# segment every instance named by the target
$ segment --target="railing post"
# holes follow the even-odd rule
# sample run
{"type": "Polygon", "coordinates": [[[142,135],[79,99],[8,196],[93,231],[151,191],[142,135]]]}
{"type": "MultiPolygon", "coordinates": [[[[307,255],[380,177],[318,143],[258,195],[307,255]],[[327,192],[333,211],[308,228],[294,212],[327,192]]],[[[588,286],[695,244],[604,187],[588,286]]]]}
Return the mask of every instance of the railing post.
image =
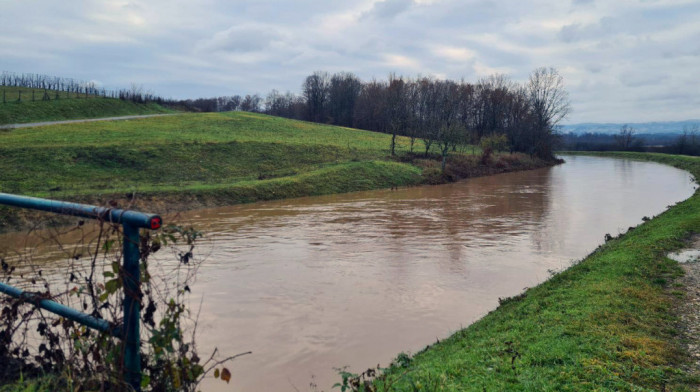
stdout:
{"type": "Polygon", "coordinates": [[[139,244],[140,242],[139,227],[128,223],[123,223],[123,230],[124,239],[123,246],[123,253],[124,315],[124,362],[125,380],[136,392],[141,390],[140,332],[140,266],[139,262],[140,258],[139,244]]]}
{"type": "MultiPolygon", "coordinates": [[[[140,281],[140,228],[155,230],[162,227],[161,216],[133,211],[23,196],[8,194],[0,192],[0,205],[12,206],[100,220],[116,224],[121,222],[123,230],[123,288],[124,292],[123,323],[121,327],[112,325],[108,322],[80,312],[49,300],[40,299],[36,305],[87,326],[122,338],[124,358],[123,368],[125,381],[136,391],[141,391],[140,328],[140,302],[141,298],[140,281]]],[[[0,292],[19,298],[34,298],[31,294],[0,282],[0,292]]]]}

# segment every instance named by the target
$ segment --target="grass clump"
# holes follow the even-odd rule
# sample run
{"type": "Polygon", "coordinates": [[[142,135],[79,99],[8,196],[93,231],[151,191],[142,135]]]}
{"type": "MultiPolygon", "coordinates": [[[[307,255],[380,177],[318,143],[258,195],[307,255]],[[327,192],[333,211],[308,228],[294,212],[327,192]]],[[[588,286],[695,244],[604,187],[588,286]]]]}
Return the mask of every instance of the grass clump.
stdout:
{"type": "MultiPolygon", "coordinates": [[[[402,367],[395,364],[374,382],[373,390],[410,391],[645,391],[696,390],[699,380],[686,372],[684,365],[692,360],[677,342],[676,319],[673,312],[674,302],[678,300],[671,282],[682,273],[677,263],[665,257],[667,252],[679,248],[690,234],[700,232],[700,195],[696,194],[626,234],[610,240],[582,261],[517,297],[501,300],[501,306],[477,322],[402,362],[402,367]]],[[[687,170],[697,177],[700,173],[700,158],[654,154],[628,153],[606,153],[596,155],[629,158],[660,162],[687,170]]]]}
{"type": "Polygon", "coordinates": [[[46,375],[38,378],[34,378],[9,381],[4,385],[0,385],[0,392],[53,392],[66,388],[62,388],[60,380],[55,376],[46,375]]]}

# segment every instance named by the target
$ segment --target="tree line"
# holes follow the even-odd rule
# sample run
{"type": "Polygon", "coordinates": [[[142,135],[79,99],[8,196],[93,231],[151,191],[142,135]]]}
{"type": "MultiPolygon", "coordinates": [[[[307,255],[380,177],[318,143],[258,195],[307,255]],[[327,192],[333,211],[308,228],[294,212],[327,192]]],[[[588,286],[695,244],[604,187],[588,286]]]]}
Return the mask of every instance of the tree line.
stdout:
{"type": "MultiPolygon", "coordinates": [[[[60,99],[59,91],[78,98],[98,97],[120,99],[140,103],[153,102],[164,105],[176,105],[178,101],[164,98],[146,90],[140,85],[132,84],[130,88],[126,88],[114,90],[109,90],[99,86],[93,82],[63,77],[32,73],[16,73],[4,71],[0,75],[0,87],[10,87],[25,88],[35,90],[45,90],[41,100],[47,100],[60,99]]],[[[23,101],[21,91],[15,100],[19,102],[23,101]]],[[[3,89],[3,103],[7,102],[5,93],[3,89]]]]}
{"type": "Polygon", "coordinates": [[[106,90],[98,88],[94,82],[88,82],[70,78],[51,76],[42,74],[28,73],[14,73],[5,71],[0,74],[0,85],[4,87],[21,87],[31,89],[39,89],[77,93],[86,93],[92,95],[102,94],[106,90]]]}
{"type": "Polygon", "coordinates": [[[175,105],[190,111],[211,112],[236,111],[263,112],[263,99],[257,94],[248,94],[244,96],[238,95],[207,98],[189,99],[176,101],[175,105]]]}
{"type": "Polygon", "coordinates": [[[462,146],[478,144],[486,140],[504,140],[510,152],[521,152],[551,160],[557,139],[557,127],[570,111],[570,105],[562,76],[553,68],[539,68],[532,72],[526,84],[519,84],[502,75],[496,75],[484,78],[475,83],[439,79],[427,77],[410,78],[391,74],[387,80],[372,80],[365,83],[352,73],[343,72],[334,74],[318,71],[305,78],[300,96],[289,92],[282,94],[275,90],[269,93],[265,101],[265,114],[382,132],[392,135],[390,150],[395,155],[397,136],[409,137],[411,153],[422,143],[422,152],[427,155],[432,148],[437,148],[444,160],[448,153],[462,146]]]}
{"type": "MultiPolygon", "coordinates": [[[[0,75],[0,87],[16,87],[37,90],[44,90],[44,94],[38,99],[45,100],[64,99],[71,96],[75,98],[101,97],[118,99],[140,103],[154,102],[167,107],[200,112],[239,111],[263,112],[263,99],[257,94],[250,94],[243,96],[238,95],[206,98],[178,100],[161,97],[137,84],[133,84],[128,88],[109,90],[99,86],[95,83],[77,79],[33,73],[16,73],[4,71],[0,75]],[[58,92],[65,93],[59,96],[58,92]]],[[[11,101],[24,101],[30,98],[22,98],[21,90],[17,95],[13,96],[11,101]]],[[[9,102],[3,90],[3,103],[9,102]]],[[[33,90],[30,99],[35,100],[33,90]]]]}
{"type": "Polygon", "coordinates": [[[628,125],[622,125],[617,134],[591,133],[584,133],[580,134],[568,133],[562,135],[562,149],[570,151],[623,151],[654,152],[700,156],[700,124],[685,125],[679,133],[666,133],[640,134],[632,127],[628,125]]]}

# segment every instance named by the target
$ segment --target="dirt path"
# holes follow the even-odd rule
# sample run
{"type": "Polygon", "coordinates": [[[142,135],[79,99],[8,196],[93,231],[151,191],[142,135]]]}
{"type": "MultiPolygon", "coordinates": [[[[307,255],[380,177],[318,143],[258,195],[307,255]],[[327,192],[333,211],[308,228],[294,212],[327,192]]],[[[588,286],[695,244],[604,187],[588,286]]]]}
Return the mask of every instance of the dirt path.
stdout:
{"type": "Polygon", "coordinates": [[[680,265],[686,274],[675,282],[681,284],[684,295],[676,311],[679,317],[679,335],[682,343],[694,359],[689,365],[689,370],[696,375],[700,375],[700,262],[698,259],[698,250],[700,250],[700,236],[696,235],[691,239],[690,246],[683,252],[668,255],[678,261],[683,261],[680,265]]]}
{"type": "Polygon", "coordinates": [[[67,124],[88,122],[105,121],[111,121],[135,119],[155,117],[176,115],[178,113],[173,113],[171,114],[161,114],[139,115],[121,116],[115,117],[93,118],[87,119],[65,120],[59,121],[37,122],[33,123],[11,124],[6,124],[0,125],[0,128],[12,129],[21,128],[26,128],[60,124],[67,124]]]}
{"type": "Polygon", "coordinates": [[[693,373],[700,374],[700,342],[697,341],[700,334],[700,263],[694,263],[682,264],[681,266],[685,272],[685,276],[680,279],[680,283],[684,285],[685,297],[678,309],[680,318],[681,328],[681,337],[688,350],[695,360],[691,365],[693,373]]]}

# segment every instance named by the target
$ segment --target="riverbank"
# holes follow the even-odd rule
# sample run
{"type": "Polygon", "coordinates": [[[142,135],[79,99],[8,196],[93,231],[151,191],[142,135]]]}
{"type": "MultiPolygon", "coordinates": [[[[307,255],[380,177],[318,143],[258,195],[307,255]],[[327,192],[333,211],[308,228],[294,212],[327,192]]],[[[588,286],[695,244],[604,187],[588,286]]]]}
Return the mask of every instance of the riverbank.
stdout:
{"type": "MultiPolygon", "coordinates": [[[[403,391],[501,391],[536,390],[548,391],[633,390],[637,391],[696,390],[700,381],[693,369],[694,360],[687,349],[678,310],[685,301],[684,281],[676,279],[684,274],[678,264],[665,256],[668,252],[682,247],[692,234],[700,232],[700,195],[696,192],[691,198],[670,207],[667,211],[615,238],[611,238],[583,260],[514,298],[502,299],[498,308],[470,326],[410,357],[402,353],[384,376],[376,382],[380,390],[403,391]]],[[[636,153],[599,153],[590,155],[635,159],[663,163],[689,171],[696,179],[700,174],[700,159],[691,157],[636,153]]]]}
{"type": "MultiPolygon", "coordinates": [[[[483,161],[480,155],[454,153],[449,159],[445,174],[440,171],[439,156],[425,158],[408,152],[408,139],[399,137],[396,157],[389,156],[390,135],[353,129],[309,123],[244,112],[193,114],[131,120],[59,125],[28,129],[17,129],[1,133],[0,192],[12,193],[95,204],[113,204],[164,213],[266,200],[448,182],[470,177],[537,168],[556,164],[520,154],[496,154],[483,161]]],[[[28,227],[37,216],[20,214],[15,210],[0,207],[0,231],[28,227]]]]}

